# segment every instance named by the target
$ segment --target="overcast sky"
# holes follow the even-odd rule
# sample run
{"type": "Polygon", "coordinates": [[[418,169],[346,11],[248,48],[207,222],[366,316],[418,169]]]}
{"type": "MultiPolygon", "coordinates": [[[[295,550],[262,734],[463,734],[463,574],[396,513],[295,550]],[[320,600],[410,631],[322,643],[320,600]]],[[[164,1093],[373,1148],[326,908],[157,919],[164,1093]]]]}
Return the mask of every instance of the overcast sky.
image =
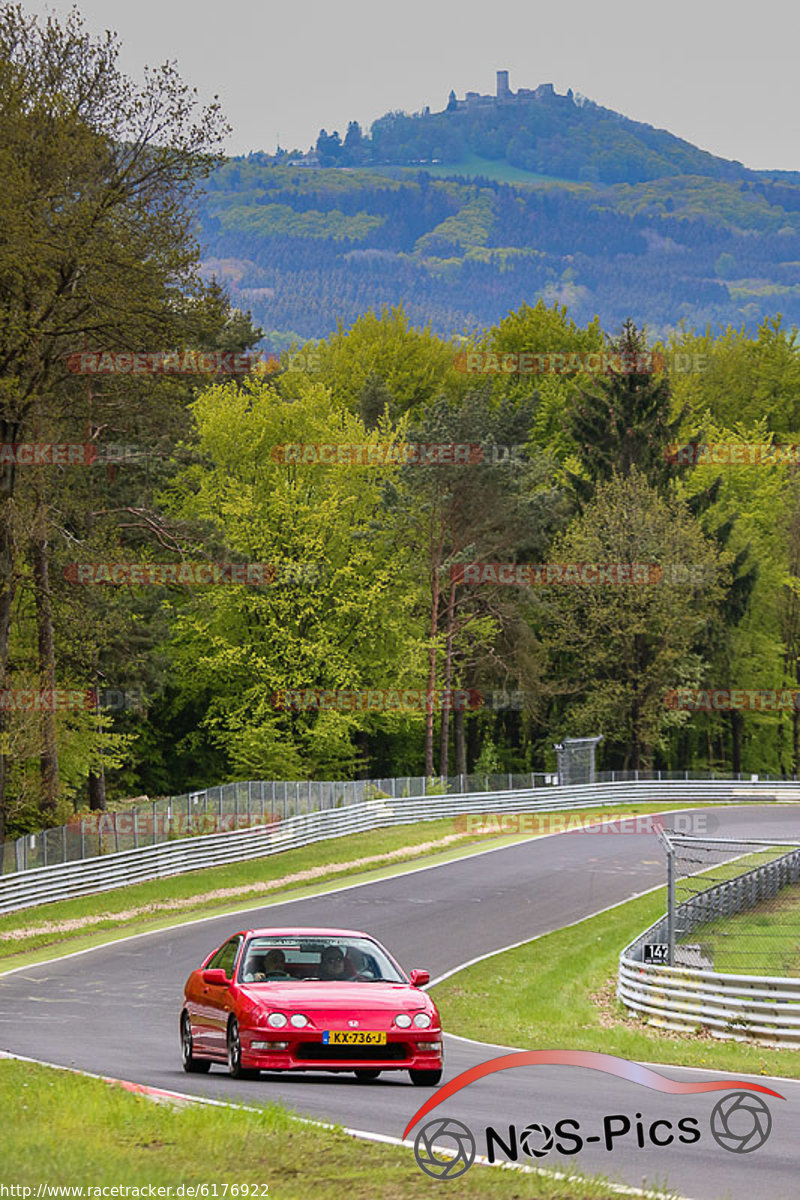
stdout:
{"type": "MultiPolygon", "coordinates": [[[[283,148],[308,148],[322,127],[344,134],[349,119],[359,120],[365,128],[387,110],[443,109],[450,89],[494,92],[496,69],[509,69],[512,89],[552,82],[560,93],[570,88],[626,115],[670,131],[714,153],[756,168],[800,170],[798,46],[800,42],[800,7],[795,0],[767,0],[739,9],[727,0],[636,0],[484,0],[215,0],[79,0],[90,30],[116,29],[122,40],[122,68],[137,77],[143,65],[177,59],[183,78],[208,99],[217,92],[234,131],[226,148],[232,153],[275,149],[277,136],[283,148]]],[[[70,0],[23,0],[28,11],[66,13],[70,0]]]]}

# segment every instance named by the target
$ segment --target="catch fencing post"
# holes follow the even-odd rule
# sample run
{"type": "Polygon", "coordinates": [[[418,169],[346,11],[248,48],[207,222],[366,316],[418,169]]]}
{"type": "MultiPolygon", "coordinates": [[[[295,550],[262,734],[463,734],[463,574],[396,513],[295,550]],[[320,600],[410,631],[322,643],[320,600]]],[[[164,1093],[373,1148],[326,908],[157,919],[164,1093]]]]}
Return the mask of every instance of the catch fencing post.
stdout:
{"type": "Polygon", "coordinates": [[[656,828],[656,834],[661,845],[665,852],[667,860],[667,924],[668,966],[674,966],[675,952],[675,849],[666,831],[662,828],[656,828]]]}
{"type": "Polygon", "coordinates": [[[675,881],[674,850],[670,845],[667,861],[667,897],[668,909],[667,914],[668,960],[669,966],[674,966],[675,954],[675,881]]]}

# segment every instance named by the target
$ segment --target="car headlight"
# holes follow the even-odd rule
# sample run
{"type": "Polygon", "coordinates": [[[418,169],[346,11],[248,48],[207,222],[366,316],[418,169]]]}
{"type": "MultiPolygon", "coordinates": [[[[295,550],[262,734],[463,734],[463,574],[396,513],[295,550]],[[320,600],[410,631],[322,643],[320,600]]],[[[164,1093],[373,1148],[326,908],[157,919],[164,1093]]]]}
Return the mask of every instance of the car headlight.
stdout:
{"type": "Polygon", "coordinates": [[[412,1024],[412,1020],[408,1013],[399,1013],[394,1020],[396,1025],[401,1028],[407,1028],[412,1024]]]}
{"type": "Polygon", "coordinates": [[[432,1023],[430,1015],[424,1012],[419,1012],[414,1016],[413,1021],[414,1025],[418,1028],[428,1028],[432,1023]]]}
{"type": "Polygon", "coordinates": [[[282,1012],[272,1012],[267,1018],[267,1024],[274,1028],[283,1028],[287,1023],[287,1017],[282,1012]]]}
{"type": "Polygon", "coordinates": [[[309,1024],[309,1019],[304,1014],[296,1013],[291,1016],[289,1020],[291,1025],[296,1028],[302,1028],[309,1024]]]}

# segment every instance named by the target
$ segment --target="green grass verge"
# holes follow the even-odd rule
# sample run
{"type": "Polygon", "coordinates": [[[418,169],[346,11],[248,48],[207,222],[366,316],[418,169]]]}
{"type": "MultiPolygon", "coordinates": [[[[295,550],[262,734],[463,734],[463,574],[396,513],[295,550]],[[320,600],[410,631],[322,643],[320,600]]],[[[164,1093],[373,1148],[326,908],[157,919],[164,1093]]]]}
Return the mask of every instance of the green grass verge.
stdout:
{"type": "Polygon", "coordinates": [[[700,944],[717,971],[755,975],[766,975],[800,977],[800,885],[789,885],[781,890],[775,897],[737,915],[709,922],[682,940],[689,943],[700,944]]]}
{"type": "MultiPolygon", "coordinates": [[[[429,845],[455,832],[453,817],[344,836],[253,860],[205,869],[4,914],[0,919],[0,965],[9,969],[106,942],[120,936],[130,936],[203,916],[222,915],[312,894],[348,883],[391,876],[415,864],[430,865],[524,839],[517,837],[465,836],[443,852],[441,846],[429,845]],[[308,871],[315,871],[313,879],[289,881],[267,891],[263,885],[308,871]],[[394,860],[365,869],[362,859],[395,853],[394,860]],[[241,889],[234,895],[224,893],[230,889],[241,889]]],[[[666,805],[656,803],[558,812],[565,819],[583,815],[593,818],[663,811],[666,805]]],[[[676,809],[698,807],[688,804],[669,806],[676,809]]]]}
{"type": "MultiPolygon", "coordinates": [[[[4,1116],[0,1132],[1,1183],[36,1189],[39,1185],[169,1187],[207,1185],[206,1197],[222,1196],[224,1185],[247,1184],[250,1198],[272,1200],[339,1200],[343,1194],[355,1200],[403,1200],[429,1196],[438,1185],[419,1170],[409,1149],[374,1144],[299,1121],[276,1104],[257,1112],[196,1105],[161,1105],[100,1081],[28,1063],[0,1060],[0,1101],[4,1116]]],[[[558,1181],[543,1175],[528,1175],[476,1165],[458,1181],[458,1196],[471,1200],[514,1200],[522,1195],[547,1200],[610,1200],[617,1195],[600,1181],[558,1181]]]]}
{"type": "Polygon", "coordinates": [[[432,989],[446,1030],[475,1040],[524,1049],[566,1048],[598,1051],[629,1059],[746,1073],[800,1077],[800,1053],[789,1050],[775,1050],[737,1042],[720,1042],[707,1033],[681,1034],[651,1028],[629,1014],[614,996],[619,951],[665,912],[665,888],[657,891],[466,968],[432,989]]]}

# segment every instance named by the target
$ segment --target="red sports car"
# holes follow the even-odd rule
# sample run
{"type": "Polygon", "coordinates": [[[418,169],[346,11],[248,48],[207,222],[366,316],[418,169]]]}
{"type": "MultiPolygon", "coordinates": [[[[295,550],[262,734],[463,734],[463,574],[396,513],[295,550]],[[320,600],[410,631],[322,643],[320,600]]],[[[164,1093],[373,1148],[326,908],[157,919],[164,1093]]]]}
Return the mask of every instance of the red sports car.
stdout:
{"type": "Polygon", "coordinates": [[[414,970],[407,974],[375,939],[363,932],[321,928],[270,928],[238,932],[216,950],[188,978],[180,1021],[182,1060],[186,1072],[207,1072],[212,1063],[225,1063],[234,1079],[257,1074],[259,1070],[353,1071],[360,1080],[370,1080],[389,1070],[408,1070],[413,1084],[436,1087],[442,1077],[443,1055],[441,1021],[435,1004],[420,988],[430,980],[428,971],[414,970]]]}

